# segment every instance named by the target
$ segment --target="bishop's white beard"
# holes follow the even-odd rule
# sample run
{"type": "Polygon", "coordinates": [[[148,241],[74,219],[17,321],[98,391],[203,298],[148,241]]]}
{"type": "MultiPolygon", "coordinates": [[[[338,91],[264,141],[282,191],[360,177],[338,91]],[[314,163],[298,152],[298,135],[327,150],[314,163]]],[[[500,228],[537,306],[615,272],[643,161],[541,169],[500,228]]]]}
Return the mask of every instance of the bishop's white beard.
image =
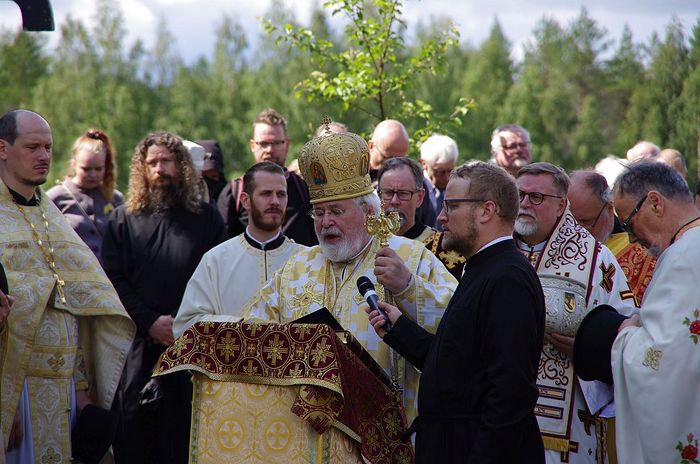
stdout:
{"type": "Polygon", "coordinates": [[[321,231],[318,235],[319,245],[324,256],[332,262],[341,262],[348,261],[360,253],[366,244],[366,237],[362,234],[354,234],[350,237],[343,235],[341,231],[337,227],[333,226],[321,231]],[[337,243],[331,244],[325,243],[325,236],[330,234],[342,236],[341,240],[337,243]]]}

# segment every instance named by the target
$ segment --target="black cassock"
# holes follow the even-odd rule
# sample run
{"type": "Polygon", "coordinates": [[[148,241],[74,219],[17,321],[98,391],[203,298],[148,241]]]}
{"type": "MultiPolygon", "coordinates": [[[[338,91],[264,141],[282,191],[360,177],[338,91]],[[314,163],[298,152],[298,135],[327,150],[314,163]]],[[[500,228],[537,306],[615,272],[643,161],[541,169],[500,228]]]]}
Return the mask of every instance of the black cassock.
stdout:
{"type": "Polygon", "coordinates": [[[407,317],[401,316],[384,340],[422,371],[418,399],[419,416],[413,424],[416,435],[416,463],[544,463],[544,451],[534,409],[538,394],[536,380],[543,341],[545,312],[544,298],[538,277],[532,266],[509,239],[490,246],[468,259],[463,276],[443,316],[435,335],[429,333],[407,317]]]}

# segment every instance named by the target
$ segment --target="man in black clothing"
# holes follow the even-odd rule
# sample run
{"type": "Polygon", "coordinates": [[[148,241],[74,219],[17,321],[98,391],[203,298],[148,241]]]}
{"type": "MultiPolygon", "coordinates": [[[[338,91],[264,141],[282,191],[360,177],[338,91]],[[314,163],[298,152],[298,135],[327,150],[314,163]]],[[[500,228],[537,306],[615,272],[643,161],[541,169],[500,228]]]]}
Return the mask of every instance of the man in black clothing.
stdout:
{"type": "Polygon", "coordinates": [[[159,356],[173,341],[172,324],[188,281],[204,253],[224,240],[225,236],[222,220],[214,207],[198,199],[197,178],[189,153],[178,136],[166,132],[158,132],[149,135],[137,145],[132,161],[128,201],[112,213],[103,243],[104,268],[125,307],[137,326],[137,335],[125,367],[114,405],[123,417],[113,449],[118,463],[186,463],[188,459],[191,387],[188,374],[180,373],[162,378],[159,386],[162,397],[157,408],[149,410],[139,405],[139,393],[149,381],[152,369],[159,356]]]}
{"type": "Polygon", "coordinates": [[[467,259],[464,275],[442,318],[436,334],[430,334],[392,305],[380,302],[394,326],[388,333],[383,330],[384,318],[375,311],[367,310],[371,322],[380,337],[422,371],[418,400],[418,416],[409,430],[416,431],[416,463],[544,463],[544,451],[534,410],[537,398],[536,377],[543,340],[545,311],[544,298],[538,277],[525,257],[516,249],[512,239],[513,226],[518,210],[518,193],[513,179],[501,168],[489,163],[475,161],[462,166],[452,174],[446,190],[443,209],[439,217],[444,227],[444,246],[461,252],[467,259]]]}
{"type": "MultiPolygon", "coordinates": [[[[287,122],[278,112],[272,109],[267,109],[259,113],[253,124],[253,136],[248,143],[256,163],[267,161],[273,162],[284,168],[287,184],[288,200],[282,234],[301,244],[308,246],[318,245],[318,240],[315,233],[313,220],[308,214],[311,208],[308,188],[300,176],[288,171],[284,166],[290,143],[287,132],[287,122]]],[[[241,203],[241,194],[244,190],[243,183],[243,177],[239,177],[226,185],[219,196],[217,206],[224,220],[228,239],[243,233],[248,223],[248,213],[241,203]]]]}

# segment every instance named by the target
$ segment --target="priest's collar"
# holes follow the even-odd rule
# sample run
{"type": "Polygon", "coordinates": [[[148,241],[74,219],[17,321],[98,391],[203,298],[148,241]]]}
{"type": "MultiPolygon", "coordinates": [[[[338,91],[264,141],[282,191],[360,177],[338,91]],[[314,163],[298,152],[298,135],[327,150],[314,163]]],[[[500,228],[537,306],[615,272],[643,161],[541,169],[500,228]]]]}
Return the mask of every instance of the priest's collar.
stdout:
{"type": "Polygon", "coordinates": [[[282,245],[285,239],[285,236],[281,234],[281,230],[274,238],[263,242],[259,241],[250,234],[247,226],[244,233],[244,237],[249,244],[253,247],[257,249],[264,250],[272,250],[277,248],[282,245]]]}
{"type": "Polygon", "coordinates": [[[38,206],[41,199],[41,195],[38,189],[35,190],[35,193],[28,201],[24,196],[19,193],[8,187],[7,187],[15,202],[22,206],[38,206]]]}
{"type": "Polygon", "coordinates": [[[410,239],[415,239],[419,237],[421,233],[425,230],[426,226],[418,222],[416,222],[413,226],[404,233],[403,236],[410,239]]]}
{"type": "Polygon", "coordinates": [[[513,238],[515,239],[516,244],[520,250],[531,252],[540,252],[544,250],[547,240],[531,246],[522,240],[518,234],[515,234],[513,238]]]}

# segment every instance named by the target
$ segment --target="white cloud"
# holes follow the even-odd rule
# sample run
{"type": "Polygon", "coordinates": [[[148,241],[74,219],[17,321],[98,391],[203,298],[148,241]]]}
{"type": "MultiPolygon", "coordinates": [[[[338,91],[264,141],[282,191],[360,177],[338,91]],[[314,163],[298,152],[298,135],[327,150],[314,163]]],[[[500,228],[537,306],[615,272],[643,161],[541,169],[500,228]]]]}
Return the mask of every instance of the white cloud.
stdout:
{"type": "MultiPolygon", "coordinates": [[[[630,25],[636,42],[646,42],[655,30],[662,38],[673,13],[678,14],[688,34],[697,20],[699,11],[696,0],[619,0],[612,2],[607,0],[531,0],[524,2],[513,0],[493,0],[489,2],[442,0],[403,0],[403,17],[410,27],[422,21],[426,25],[432,18],[449,17],[459,29],[462,43],[477,45],[486,38],[496,17],[513,47],[514,57],[521,58],[523,43],[530,39],[536,25],[544,15],[555,19],[564,27],[579,15],[583,5],[587,8],[589,16],[608,31],[608,38],[618,41],[625,23],[630,25]]],[[[260,19],[270,8],[271,0],[116,0],[124,14],[128,46],[139,37],[148,48],[153,44],[157,22],[160,16],[166,18],[169,30],[176,38],[176,46],[187,63],[202,55],[210,55],[213,51],[216,28],[226,14],[244,27],[249,41],[254,44],[261,31],[260,19]]],[[[95,11],[95,0],[52,0],[57,30],[68,15],[89,25],[95,11]]],[[[294,13],[297,21],[306,24],[314,5],[322,5],[323,0],[284,0],[283,5],[294,13]]],[[[22,21],[19,9],[13,2],[0,1],[0,27],[18,28],[22,21]]],[[[49,35],[51,45],[57,41],[57,32],[49,35]]],[[[337,25],[342,22],[338,17],[331,19],[331,24],[337,25]]]]}

